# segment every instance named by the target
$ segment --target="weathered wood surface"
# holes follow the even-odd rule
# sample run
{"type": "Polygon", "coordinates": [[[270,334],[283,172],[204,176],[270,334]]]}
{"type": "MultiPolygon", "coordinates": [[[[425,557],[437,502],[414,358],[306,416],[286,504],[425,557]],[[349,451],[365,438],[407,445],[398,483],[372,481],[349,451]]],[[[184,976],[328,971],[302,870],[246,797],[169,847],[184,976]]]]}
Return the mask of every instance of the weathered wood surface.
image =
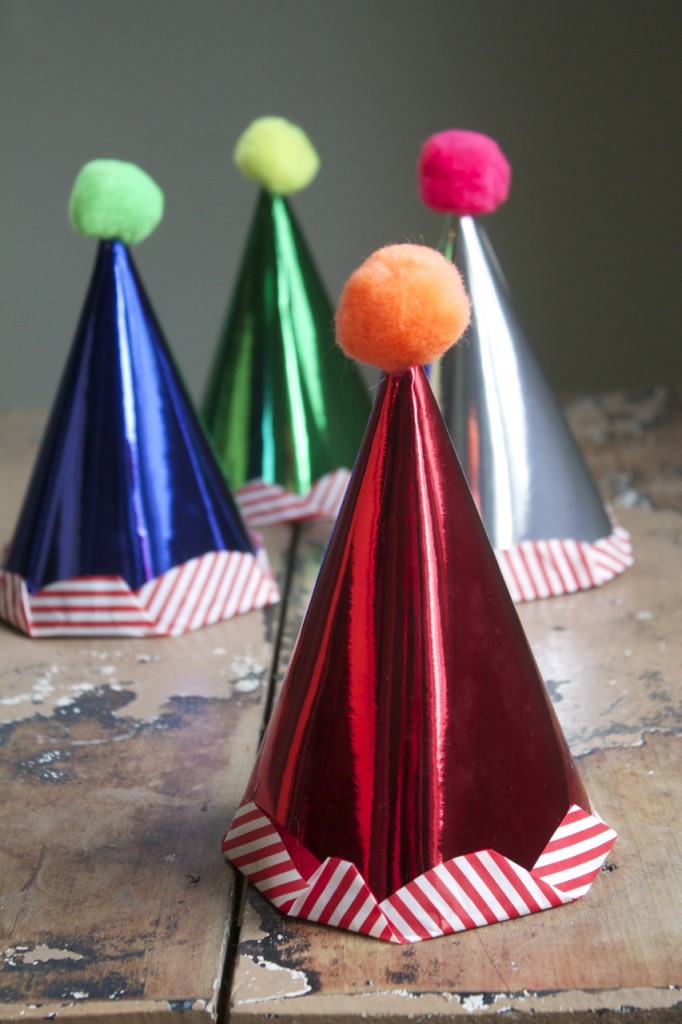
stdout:
{"type": "MultiPolygon", "coordinates": [[[[362,1016],[388,1021],[466,1018],[518,1011],[558,1024],[633,1010],[628,1020],[673,1020],[682,1014],[681,846],[682,748],[679,738],[682,580],[682,404],[679,394],[659,389],[636,396],[616,394],[575,401],[568,412],[597,478],[634,540],[637,566],[599,591],[523,606],[521,616],[595,805],[620,834],[608,864],[585,899],[558,910],[413,946],[396,947],[281,916],[249,888],[241,923],[231,916],[239,895],[218,851],[220,837],[239,801],[259,739],[270,681],[280,683],[330,530],[323,523],[303,526],[296,546],[290,594],[286,605],[171,640],[29,640],[0,624],[0,777],[4,799],[0,811],[0,1019],[58,1017],[100,1024],[228,1016],[233,1024],[282,1018],[341,1023],[362,1016]],[[283,613],[279,665],[273,658],[283,613]]],[[[10,536],[44,419],[37,414],[0,411],[0,539],[10,536]]],[[[290,530],[272,530],[265,539],[281,578],[286,575],[290,530]]]]}
{"type": "MultiPolygon", "coordinates": [[[[279,1018],[339,1024],[360,1017],[385,1021],[469,1018],[480,1015],[526,1011],[539,1021],[621,1018],[623,1010],[631,1010],[628,1020],[670,1020],[682,1017],[682,895],[681,860],[682,745],[680,739],[682,637],[679,629],[682,600],[682,405],[679,396],[660,389],[640,396],[612,395],[573,403],[568,412],[598,479],[634,541],[637,566],[601,590],[520,607],[521,616],[594,803],[620,834],[607,866],[584,899],[559,910],[402,948],[281,916],[253,890],[249,889],[232,983],[231,1023],[240,1024],[279,1018]]],[[[289,603],[283,647],[289,650],[306,604],[326,538],[322,526],[306,527],[300,540],[293,596],[289,603]]]]}
{"type": "MultiPolygon", "coordinates": [[[[241,797],[258,744],[264,698],[269,685],[280,610],[274,607],[174,639],[30,639],[0,623],[0,1019],[38,1018],[206,1020],[216,1016],[235,881],[220,856],[220,838],[241,797]]],[[[1,411],[0,416],[0,537],[9,540],[42,429],[42,414],[1,411]]],[[[273,564],[284,574],[290,528],[266,534],[273,564]]]]}

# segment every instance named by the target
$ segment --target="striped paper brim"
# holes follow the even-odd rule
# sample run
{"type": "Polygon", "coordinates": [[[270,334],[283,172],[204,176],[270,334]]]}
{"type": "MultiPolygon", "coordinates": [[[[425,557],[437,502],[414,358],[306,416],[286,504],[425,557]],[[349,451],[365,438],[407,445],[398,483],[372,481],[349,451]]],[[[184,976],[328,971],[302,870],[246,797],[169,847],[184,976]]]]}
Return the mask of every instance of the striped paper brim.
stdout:
{"type": "Polygon", "coordinates": [[[113,576],[90,576],[51,583],[35,593],[30,592],[24,580],[16,574],[0,570],[0,617],[32,637],[65,636],[175,636],[278,602],[279,596],[277,584],[262,550],[256,554],[220,551],[207,553],[170,570],[133,592],[122,578],[113,576]]]}
{"type": "Polygon", "coordinates": [[[250,481],[234,492],[245,522],[253,528],[318,518],[335,520],[343,499],[350,476],[350,470],[341,468],[321,477],[306,494],[294,494],[277,485],[258,480],[250,481]]]}
{"type": "Polygon", "coordinates": [[[274,823],[251,801],[241,805],[222,843],[223,854],[280,910],[288,915],[350,930],[387,941],[405,944],[507,920],[572,902],[587,892],[615,840],[616,833],[595,816],[575,805],[571,806],[532,869],[528,871],[491,849],[453,858],[425,872],[382,901],[376,899],[353,863],[330,856],[307,878],[303,877],[294,863],[274,823]]]}
{"type": "Polygon", "coordinates": [[[634,564],[630,536],[626,530],[615,524],[609,536],[590,542],[567,539],[531,540],[518,543],[507,549],[495,551],[503,575],[513,600],[518,603],[554,596],[560,596],[602,586],[634,564]]]}

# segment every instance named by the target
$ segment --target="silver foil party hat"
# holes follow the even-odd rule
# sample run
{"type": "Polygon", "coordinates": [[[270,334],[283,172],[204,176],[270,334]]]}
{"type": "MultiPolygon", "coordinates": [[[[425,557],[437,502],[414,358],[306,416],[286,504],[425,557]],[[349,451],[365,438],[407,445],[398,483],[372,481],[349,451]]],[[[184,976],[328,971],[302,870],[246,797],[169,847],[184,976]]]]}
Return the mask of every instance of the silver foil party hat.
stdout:
{"type": "Polygon", "coordinates": [[[429,377],[489,537],[515,600],[528,600],[582,590],[605,583],[633,563],[629,537],[610,517],[567,423],[535,357],[516,314],[506,281],[486,233],[472,216],[448,217],[439,249],[459,267],[472,302],[472,323],[464,344],[449,350],[433,368],[429,377]]]}

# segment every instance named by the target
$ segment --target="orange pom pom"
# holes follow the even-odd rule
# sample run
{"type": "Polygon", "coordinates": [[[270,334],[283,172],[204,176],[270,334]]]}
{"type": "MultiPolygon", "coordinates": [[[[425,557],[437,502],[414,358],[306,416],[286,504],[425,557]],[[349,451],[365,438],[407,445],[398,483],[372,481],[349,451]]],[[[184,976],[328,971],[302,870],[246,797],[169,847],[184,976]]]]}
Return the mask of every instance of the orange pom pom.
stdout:
{"type": "Polygon", "coordinates": [[[350,276],[341,295],[336,316],[336,340],[347,355],[387,371],[399,370],[415,364],[428,364],[437,358],[459,339],[470,322],[470,304],[460,274],[454,265],[434,249],[418,244],[396,244],[377,250],[350,276]]]}

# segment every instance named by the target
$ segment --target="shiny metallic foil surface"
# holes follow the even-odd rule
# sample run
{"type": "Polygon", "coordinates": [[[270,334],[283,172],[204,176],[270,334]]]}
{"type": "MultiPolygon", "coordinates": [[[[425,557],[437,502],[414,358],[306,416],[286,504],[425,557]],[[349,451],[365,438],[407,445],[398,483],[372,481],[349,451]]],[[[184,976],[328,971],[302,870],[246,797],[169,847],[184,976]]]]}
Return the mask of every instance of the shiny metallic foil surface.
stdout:
{"type": "Polygon", "coordinates": [[[4,568],[23,576],[32,592],[51,582],[82,576],[121,576],[134,590],[173,567],[209,551],[224,550],[253,552],[253,547],[169,351],[126,246],[116,241],[101,242],[77,332],[50,416],[4,568]]]}
{"type": "Polygon", "coordinates": [[[357,370],[334,343],[333,311],[287,199],[262,191],[255,211],[237,284],[209,377],[202,410],[228,480],[234,489],[253,479],[276,484],[295,494],[305,494],[318,479],[336,468],[352,468],[369,415],[370,401],[357,370]]]}
{"type": "Polygon", "coordinates": [[[590,807],[423,370],[412,368],[383,377],[363,445],[277,702],[244,798],[255,802],[288,836],[289,853],[305,872],[306,847],[315,857],[337,856],[355,863],[379,901],[436,864],[461,854],[491,848],[530,869],[572,802],[590,807]]]}
{"type": "Polygon", "coordinates": [[[521,541],[560,538],[591,541],[610,535],[612,527],[587,466],[525,336],[514,309],[508,287],[485,232],[471,216],[447,220],[439,249],[459,267],[472,303],[472,324],[463,341],[447,352],[431,371],[431,383],[493,547],[504,550],[521,541]]]}

